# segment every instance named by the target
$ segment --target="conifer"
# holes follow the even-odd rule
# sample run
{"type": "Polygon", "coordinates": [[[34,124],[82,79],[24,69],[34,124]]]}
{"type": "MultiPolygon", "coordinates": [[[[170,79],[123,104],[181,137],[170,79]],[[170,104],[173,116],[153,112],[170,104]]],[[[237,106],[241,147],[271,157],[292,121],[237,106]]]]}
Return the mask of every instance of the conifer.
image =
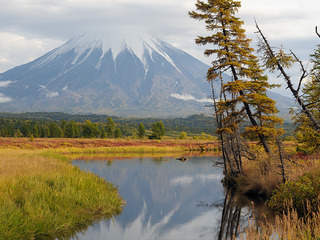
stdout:
{"type": "MultiPolygon", "coordinates": [[[[314,117],[317,122],[320,123],[320,43],[314,53],[315,54],[311,54],[311,63],[313,63],[313,68],[312,68],[309,80],[305,85],[303,89],[303,93],[302,98],[308,108],[314,117]]],[[[296,116],[296,122],[298,125],[296,131],[302,133],[297,135],[300,142],[304,143],[304,145],[301,149],[307,153],[312,152],[319,149],[320,145],[320,130],[316,129],[309,118],[303,112],[299,112],[298,116],[296,116]]]]}
{"type": "Polygon", "coordinates": [[[221,83],[222,92],[220,98],[217,102],[217,112],[223,115],[218,133],[223,134],[235,134],[246,119],[250,122],[250,126],[246,127],[245,135],[258,137],[264,148],[267,153],[271,153],[269,145],[267,141],[272,137],[281,135],[282,130],[275,128],[277,124],[281,124],[283,120],[276,116],[277,110],[275,106],[275,102],[267,96],[266,91],[274,86],[268,83],[268,80],[258,62],[258,60],[254,53],[254,49],[250,47],[251,40],[246,37],[245,31],[242,27],[243,23],[239,18],[235,16],[241,5],[240,1],[226,0],[209,0],[206,2],[198,0],[196,4],[197,12],[193,11],[189,13],[192,18],[202,20],[206,23],[206,28],[210,34],[204,37],[199,35],[195,43],[202,45],[206,45],[210,44],[214,48],[205,50],[204,54],[207,56],[215,55],[217,57],[212,61],[212,65],[207,74],[207,78],[209,82],[217,80],[222,81],[222,73],[229,72],[232,76],[230,80],[221,83]]]}

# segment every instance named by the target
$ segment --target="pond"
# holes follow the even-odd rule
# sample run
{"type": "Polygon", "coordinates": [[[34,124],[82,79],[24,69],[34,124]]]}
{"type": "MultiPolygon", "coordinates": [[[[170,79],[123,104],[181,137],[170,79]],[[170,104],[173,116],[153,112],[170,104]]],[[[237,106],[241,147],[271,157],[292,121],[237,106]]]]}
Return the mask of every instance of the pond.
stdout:
{"type": "Polygon", "coordinates": [[[193,239],[222,239],[229,234],[233,235],[238,229],[239,223],[243,228],[247,223],[251,207],[246,207],[246,203],[239,203],[239,200],[235,201],[229,191],[224,188],[221,182],[223,178],[223,171],[220,157],[204,156],[194,156],[189,158],[184,162],[172,157],[153,157],[117,158],[117,160],[96,160],[92,155],[92,161],[74,160],[74,165],[94,173],[117,186],[122,197],[126,200],[126,204],[121,215],[107,221],[102,220],[91,226],[83,233],[78,233],[73,239],[85,240],[116,239],[193,239]]]}

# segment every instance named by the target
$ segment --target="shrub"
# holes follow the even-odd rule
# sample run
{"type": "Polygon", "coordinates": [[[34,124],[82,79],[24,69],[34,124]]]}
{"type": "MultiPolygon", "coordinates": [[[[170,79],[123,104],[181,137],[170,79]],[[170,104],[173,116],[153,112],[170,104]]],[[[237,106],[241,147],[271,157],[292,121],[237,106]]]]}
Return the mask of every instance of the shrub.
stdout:
{"type": "Polygon", "coordinates": [[[291,208],[295,209],[299,216],[303,216],[307,214],[307,208],[306,204],[307,200],[315,209],[318,201],[318,197],[320,194],[320,176],[314,173],[307,173],[300,177],[299,177],[297,181],[288,181],[280,186],[279,189],[275,190],[270,200],[267,201],[268,206],[274,210],[281,212],[287,212],[291,208]]]}
{"type": "Polygon", "coordinates": [[[179,139],[186,139],[187,135],[187,133],[183,131],[182,131],[179,137],[179,139]]]}

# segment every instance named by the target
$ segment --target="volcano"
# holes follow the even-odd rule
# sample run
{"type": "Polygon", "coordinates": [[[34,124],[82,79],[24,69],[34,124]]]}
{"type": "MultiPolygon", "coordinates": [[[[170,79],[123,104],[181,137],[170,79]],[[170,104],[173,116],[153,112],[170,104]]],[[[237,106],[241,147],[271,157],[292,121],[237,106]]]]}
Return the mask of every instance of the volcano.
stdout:
{"type": "Polygon", "coordinates": [[[210,104],[211,87],[206,80],[206,71],[210,67],[183,51],[158,38],[149,34],[126,31],[119,33],[104,33],[84,34],[74,38],[59,47],[29,63],[19,66],[0,74],[0,111],[19,112],[42,112],[91,113],[124,116],[156,117],[185,116],[206,111],[204,106],[210,104]]]}

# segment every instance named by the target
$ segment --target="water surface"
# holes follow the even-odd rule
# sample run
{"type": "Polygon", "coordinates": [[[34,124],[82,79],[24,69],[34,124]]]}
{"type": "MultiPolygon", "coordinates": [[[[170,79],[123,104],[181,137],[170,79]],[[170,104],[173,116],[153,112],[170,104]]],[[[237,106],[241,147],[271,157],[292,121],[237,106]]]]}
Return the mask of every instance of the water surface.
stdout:
{"type": "MultiPolygon", "coordinates": [[[[235,219],[238,223],[242,221],[240,217],[247,219],[248,211],[242,211],[240,207],[229,203],[233,201],[229,193],[227,194],[221,183],[223,176],[223,170],[221,166],[216,166],[216,162],[220,161],[220,157],[192,157],[184,162],[168,157],[159,157],[155,158],[145,157],[129,159],[125,158],[112,161],[96,161],[93,156],[93,161],[74,160],[73,164],[96,174],[117,186],[122,197],[126,200],[126,204],[121,215],[107,221],[103,220],[91,226],[83,233],[79,233],[73,239],[87,240],[114,239],[193,239],[216,239],[222,238],[222,234],[229,231],[229,218],[235,219]]],[[[230,229],[230,235],[238,228],[230,229]]]]}

